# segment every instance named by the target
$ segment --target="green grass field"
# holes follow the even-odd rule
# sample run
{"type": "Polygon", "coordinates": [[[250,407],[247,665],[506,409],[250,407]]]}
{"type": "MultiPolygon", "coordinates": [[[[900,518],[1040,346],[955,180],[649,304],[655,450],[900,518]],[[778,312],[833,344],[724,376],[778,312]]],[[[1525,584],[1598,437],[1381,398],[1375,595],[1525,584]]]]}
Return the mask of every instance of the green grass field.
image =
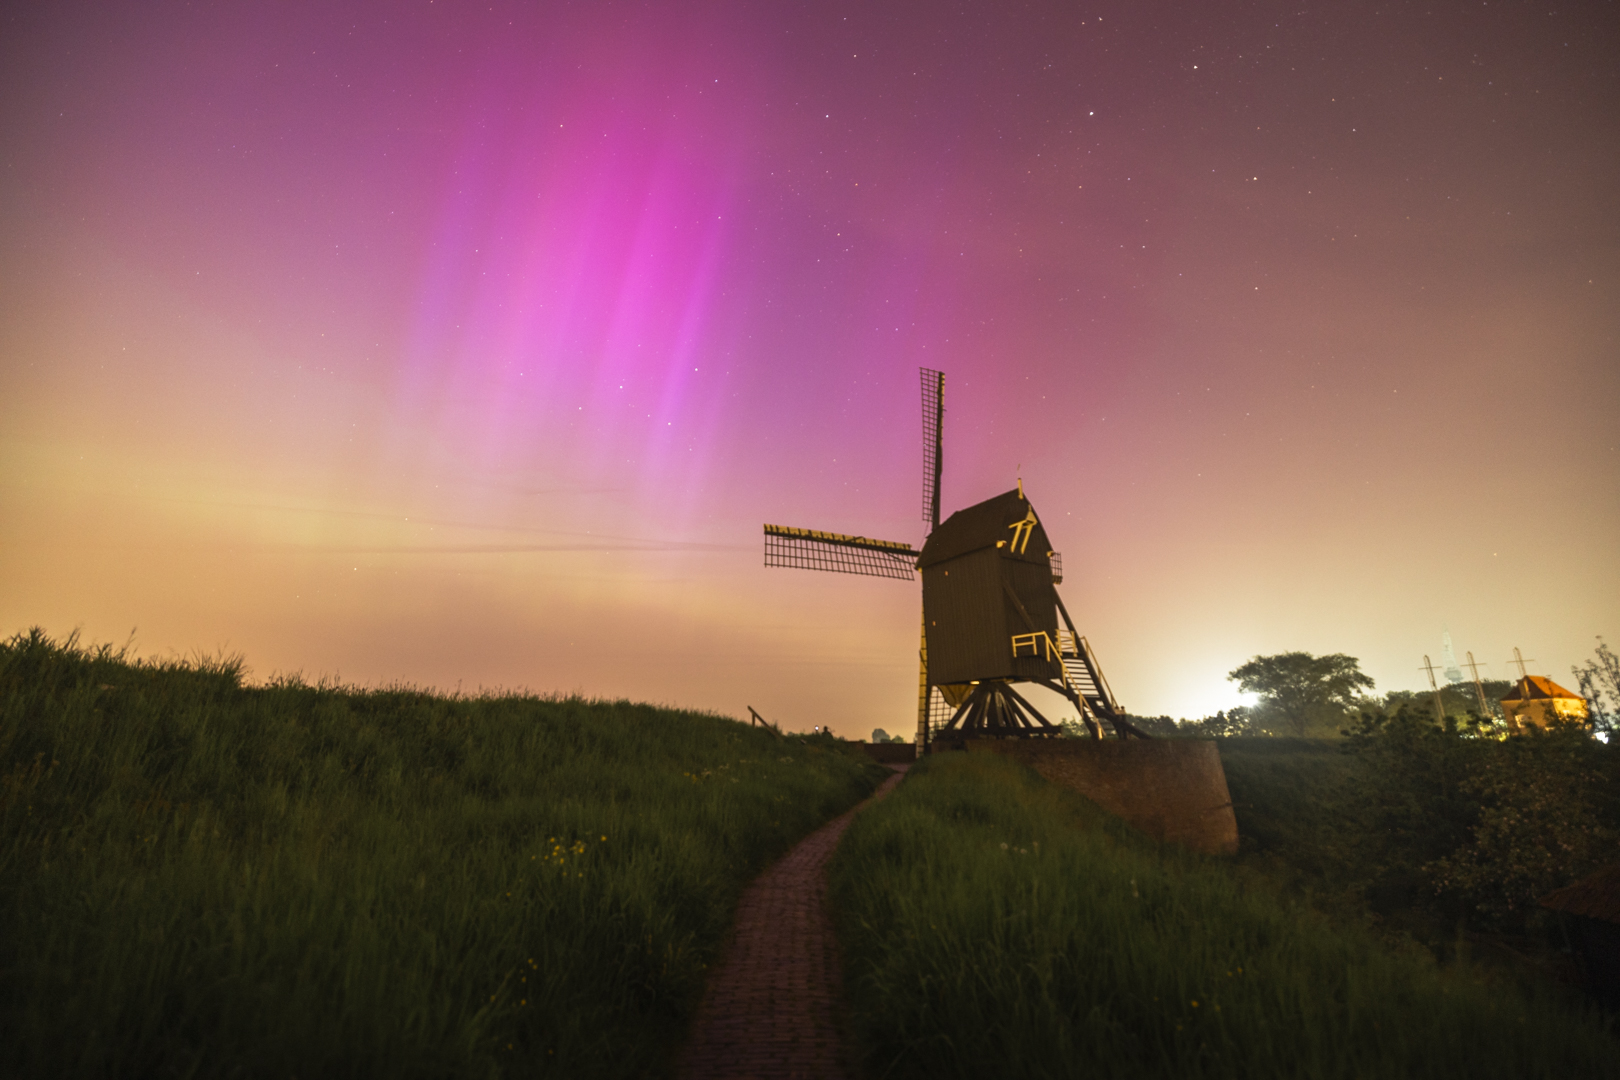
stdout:
{"type": "Polygon", "coordinates": [[[1467,971],[1439,968],[1418,949],[1399,951],[1286,898],[1284,889],[1224,862],[1157,848],[1084,800],[997,756],[960,754],[928,758],[893,795],[856,818],[833,862],[831,889],[845,953],[854,1023],[871,1075],[889,1077],[1435,1077],[1620,1077],[1620,1045],[1599,1016],[1566,995],[1477,982],[1467,971]]]}
{"type": "Polygon", "coordinates": [[[31,633],[0,645],[0,1068],[4,1076],[633,1076],[659,1070],[681,1037],[742,885],[796,840],[870,791],[885,770],[804,739],[779,737],[719,717],[639,705],[519,696],[449,698],[404,690],[359,691],[289,682],[247,689],[235,662],[135,663],[108,649],[90,651],[31,633]]]}

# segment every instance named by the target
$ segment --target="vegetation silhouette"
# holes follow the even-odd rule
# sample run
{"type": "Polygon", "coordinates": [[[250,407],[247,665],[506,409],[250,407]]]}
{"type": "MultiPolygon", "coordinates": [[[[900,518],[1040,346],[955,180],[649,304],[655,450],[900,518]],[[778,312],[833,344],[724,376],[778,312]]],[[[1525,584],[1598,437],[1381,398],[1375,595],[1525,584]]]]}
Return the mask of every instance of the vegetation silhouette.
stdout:
{"type": "Polygon", "coordinates": [[[1259,712],[1271,714],[1282,721],[1295,736],[1304,736],[1313,721],[1336,720],[1335,711],[1354,707],[1360,691],[1373,689],[1374,680],[1360,671],[1358,659],[1341,653],[1317,657],[1305,652],[1289,652],[1270,656],[1256,656],[1230,673],[1227,679],[1237,682],[1241,691],[1260,695],[1259,712]]]}

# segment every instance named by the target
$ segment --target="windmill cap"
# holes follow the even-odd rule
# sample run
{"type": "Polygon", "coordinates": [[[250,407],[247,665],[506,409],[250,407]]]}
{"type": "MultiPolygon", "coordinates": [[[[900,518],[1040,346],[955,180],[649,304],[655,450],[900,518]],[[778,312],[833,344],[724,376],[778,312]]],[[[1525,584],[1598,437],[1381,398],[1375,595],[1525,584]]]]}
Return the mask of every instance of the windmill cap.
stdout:
{"type": "Polygon", "coordinates": [[[1572,692],[1560,686],[1544,676],[1525,676],[1518,683],[1514,691],[1501,700],[1509,701],[1544,700],[1551,699],[1584,700],[1581,695],[1572,692]]]}
{"type": "MultiPolygon", "coordinates": [[[[918,562],[919,569],[940,563],[1008,541],[1014,536],[1013,527],[1033,513],[1033,505],[1016,489],[955,512],[930,534],[922,549],[918,562]]],[[[1046,564],[1052,546],[1037,516],[1026,541],[1020,541],[1018,552],[1009,552],[1009,556],[1023,561],[1046,564]]]]}

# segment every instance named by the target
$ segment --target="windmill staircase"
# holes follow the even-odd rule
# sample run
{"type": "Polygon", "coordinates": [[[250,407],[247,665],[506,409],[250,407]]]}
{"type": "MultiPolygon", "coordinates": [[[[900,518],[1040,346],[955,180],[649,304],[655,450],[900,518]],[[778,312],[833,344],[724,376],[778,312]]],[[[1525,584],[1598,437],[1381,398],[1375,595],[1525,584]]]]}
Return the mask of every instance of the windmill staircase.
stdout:
{"type": "Polygon", "coordinates": [[[1072,626],[1068,629],[1058,629],[1057,636],[1066,686],[1073,691],[1084,704],[1081,718],[1096,738],[1103,737],[1102,723],[1106,721],[1120,737],[1133,736],[1146,739],[1147,735],[1130,723],[1113,695],[1094,653],[1085,637],[1076,633],[1072,626]]]}

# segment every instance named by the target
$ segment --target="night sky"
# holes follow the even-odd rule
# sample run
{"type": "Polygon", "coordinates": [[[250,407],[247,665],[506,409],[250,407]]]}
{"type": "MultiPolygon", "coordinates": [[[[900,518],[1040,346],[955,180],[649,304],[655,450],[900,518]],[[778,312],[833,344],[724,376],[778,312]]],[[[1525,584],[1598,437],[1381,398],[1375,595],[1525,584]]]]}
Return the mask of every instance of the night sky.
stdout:
{"type": "Polygon", "coordinates": [[[1128,710],[1196,717],[1240,700],[1225,674],[1251,656],[1294,649],[1357,655],[1382,689],[1426,687],[1422,655],[1439,662],[1442,627],[1498,679],[1515,647],[1560,683],[1603,635],[1620,640],[1620,12],[1615,4],[411,3],[6,5],[0,48],[0,634],[34,625],[161,654],[244,652],[253,672],[467,690],[493,686],[651,700],[858,734],[914,727],[919,585],[762,567],[760,524],[767,522],[922,542],[919,365],[946,371],[945,511],[1024,485],[1065,562],[1064,599],[1128,710]]]}

